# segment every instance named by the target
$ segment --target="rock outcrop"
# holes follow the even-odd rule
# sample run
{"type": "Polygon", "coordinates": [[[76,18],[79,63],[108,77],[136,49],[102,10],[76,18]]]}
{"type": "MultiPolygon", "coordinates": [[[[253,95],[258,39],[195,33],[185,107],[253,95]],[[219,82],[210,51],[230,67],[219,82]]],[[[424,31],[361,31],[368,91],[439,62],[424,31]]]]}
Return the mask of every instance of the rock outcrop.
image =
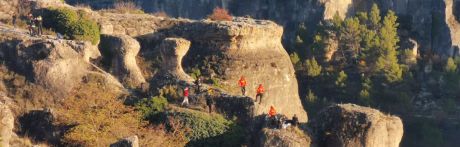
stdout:
{"type": "Polygon", "coordinates": [[[130,137],[129,137],[122,139],[119,141],[110,145],[110,147],[139,147],[139,140],[137,136],[132,136],[130,137]]]}
{"type": "Polygon", "coordinates": [[[277,129],[273,129],[265,128],[261,130],[260,138],[260,142],[259,146],[264,147],[310,147],[310,143],[311,143],[310,137],[306,136],[302,131],[297,128],[277,129]]]}
{"type": "Polygon", "coordinates": [[[88,62],[89,58],[94,58],[99,56],[100,54],[96,47],[92,46],[91,43],[67,40],[59,40],[45,37],[39,38],[35,37],[31,37],[24,32],[18,31],[13,31],[2,27],[0,35],[1,46],[0,55],[13,70],[24,75],[31,81],[44,87],[57,96],[63,96],[69,93],[76,86],[78,86],[84,76],[89,75],[94,75],[103,77],[108,84],[113,86],[114,90],[116,89],[120,90],[124,88],[120,83],[109,74],[101,70],[97,67],[88,62]]]}
{"type": "Polygon", "coordinates": [[[403,125],[401,119],[395,116],[386,115],[377,110],[352,104],[341,104],[337,105],[331,106],[320,112],[317,119],[313,121],[313,125],[312,127],[316,140],[315,144],[319,146],[336,147],[355,147],[359,146],[374,147],[398,147],[403,135],[403,125]]]}
{"type": "Polygon", "coordinates": [[[14,134],[13,130],[14,126],[14,116],[9,107],[9,106],[0,101],[0,146],[5,147],[9,147],[10,145],[10,140],[14,134]]]}
{"type": "Polygon", "coordinates": [[[190,50],[184,58],[184,66],[191,67],[198,65],[202,65],[203,60],[212,60],[217,62],[213,69],[223,88],[233,95],[241,95],[237,82],[241,76],[245,76],[248,83],[246,88],[248,96],[255,98],[256,89],[259,84],[263,84],[266,90],[261,105],[256,105],[255,112],[256,115],[267,113],[270,106],[274,106],[278,112],[291,117],[296,113],[301,122],[307,122],[308,118],[299,98],[297,81],[294,73],[294,69],[290,60],[289,56],[281,44],[281,37],[283,33],[283,28],[271,21],[256,20],[244,18],[235,18],[233,22],[196,21],[188,23],[181,23],[166,31],[161,33],[165,36],[178,36],[191,41],[191,45],[190,50]]]}
{"type": "Polygon", "coordinates": [[[125,86],[130,87],[137,87],[146,82],[146,81],[141,72],[136,62],[136,57],[139,52],[140,48],[138,41],[131,37],[126,35],[101,35],[101,41],[100,46],[102,52],[106,52],[111,59],[111,68],[112,72],[125,86]]]}
{"type": "Polygon", "coordinates": [[[194,80],[190,76],[185,73],[182,67],[182,59],[186,54],[189,50],[190,46],[190,41],[180,38],[166,38],[160,45],[160,50],[162,57],[163,60],[162,65],[160,71],[157,75],[165,75],[170,76],[179,80],[185,81],[187,82],[191,82],[194,80]]]}

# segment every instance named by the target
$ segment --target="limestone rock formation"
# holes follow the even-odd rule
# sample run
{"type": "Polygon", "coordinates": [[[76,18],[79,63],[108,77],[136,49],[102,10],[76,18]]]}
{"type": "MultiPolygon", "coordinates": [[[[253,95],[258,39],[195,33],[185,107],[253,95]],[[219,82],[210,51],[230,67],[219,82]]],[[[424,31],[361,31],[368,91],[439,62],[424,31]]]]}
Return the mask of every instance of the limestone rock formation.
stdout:
{"type": "Polygon", "coordinates": [[[119,141],[110,145],[110,147],[139,147],[139,140],[137,136],[132,136],[130,137],[129,137],[122,139],[119,141]]]}
{"type": "Polygon", "coordinates": [[[7,105],[0,101],[0,146],[5,147],[9,147],[10,143],[10,139],[11,139],[14,133],[13,131],[14,125],[14,116],[10,109],[7,105]]]}
{"type": "Polygon", "coordinates": [[[348,9],[353,8],[352,6],[354,1],[352,0],[320,0],[319,2],[323,4],[324,6],[324,19],[332,19],[337,12],[341,18],[345,18],[349,15],[346,14],[351,10],[348,9]]]}
{"type": "Polygon", "coordinates": [[[190,41],[180,38],[166,38],[160,45],[160,49],[162,56],[163,60],[161,68],[159,75],[163,75],[166,74],[174,77],[180,80],[187,81],[187,82],[191,82],[194,80],[190,76],[185,73],[182,67],[182,59],[188,51],[190,47],[190,41]]]}
{"type": "Polygon", "coordinates": [[[313,125],[312,128],[316,138],[316,143],[318,146],[337,147],[355,147],[359,146],[374,147],[398,147],[403,135],[403,125],[401,119],[395,116],[386,115],[377,110],[352,104],[340,104],[331,106],[320,112],[317,119],[313,121],[313,125]]]}
{"type": "Polygon", "coordinates": [[[213,70],[217,73],[215,77],[219,79],[220,83],[231,95],[241,95],[237,82],[241,76],[245,76],[248,83],[246,88],[248,96],[255,98],[256,89],[259,84],[263,84],[266,90],[261,105],[256,105],[255,112],[256,115],[267,113],[270,106],[274,106],[278,112],[291,117],[296,113],[301,122],[307,122],[308,118],[299,98],[297,81],[294,72],[293,66],[287,53],[281,43],[281,37],[283,33],[283,28],[271,21],[256,20],[245,18],[235,18],[233,22],[198,21],[179,24],[163,33],[166,36],[180,36],[192,42],[190,50],[184,58],[184,66],[193,66],[202,64],[202,60],[213,60],[219,64],[214,65],[213,70]]]}
{"type": "Polygon", "coordinates": [[[111,55],[112,63],[112,73],[125,85],[129,87],[137,87],[146,82],[136,62],[136,57],[140,49],[140,45],[139,45],[138,41],[131,37],[126,35],[101,35],[101,41],[100,45],[101,49],[111,55]]]}
{"type": "Polygon", "coordinates": [[[23,32],[19,31],[13,31],[2,27],[1,30],[0,38],[2,50],[0,50],[0,55],[14,68],[13,70],[23,74],[31,81],[40,85],[53,92],[53,94],[61,96],[65,95],[81,82],[82,78],[87,75],[94,75],[103,77],[107,83],[113,86],[114,90],[117,89],[121,90],[123,87],[119,82],[110,75],[101,70],[97,67],[88,62],[89,58],[98,57],[100,54],[97,48],[88,43],[78,41],[64,40],[59,40],[51,38],[42,37],[42,38],[31,37],[23,32]]]}
{"type": "Polygon", "coordinates": [[[276,130],[272,129],[264,128],[261,132],[261,137],[259,146],[264,147],[310,147],[310,145],[311,141],[309,137],[305,135],[302,131],[297,128],[293,128],[281,129],[276,130]]]}

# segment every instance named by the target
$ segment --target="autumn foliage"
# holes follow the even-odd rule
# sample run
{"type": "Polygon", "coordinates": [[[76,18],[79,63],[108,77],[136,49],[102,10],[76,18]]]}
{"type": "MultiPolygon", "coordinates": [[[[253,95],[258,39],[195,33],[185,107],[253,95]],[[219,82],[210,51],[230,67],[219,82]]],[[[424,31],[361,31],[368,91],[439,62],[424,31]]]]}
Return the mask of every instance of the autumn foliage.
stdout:
{"type": "Polygon", "coordinates": [[[210,19],[216,21],[232,21],[233,17],[231,16],[227,10],[219,7],[218,7],[214,8],[214,9],[212,14],[207,17],[210,19]]]}

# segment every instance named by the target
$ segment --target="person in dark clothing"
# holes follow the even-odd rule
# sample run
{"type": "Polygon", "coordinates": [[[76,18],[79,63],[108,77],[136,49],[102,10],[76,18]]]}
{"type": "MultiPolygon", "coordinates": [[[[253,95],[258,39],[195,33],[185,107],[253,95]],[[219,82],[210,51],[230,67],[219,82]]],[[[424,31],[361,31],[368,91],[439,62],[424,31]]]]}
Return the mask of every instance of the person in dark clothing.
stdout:
{"type": "Polygon", "coordinates": [[[214,103],[213,98],[211,96],[207,96],[206,99],[206,103],[208,107],[209,111],[209,113],[212,113],[212,106],[214,103]]]}
{"type": "Polygon", "coordinates": [[[208,106],[209,112],[210,113],[212,113],[212,106],[214,103],[214,101],[212,97],[212,89],[208,89],[208,93],[206,97],[206,105],[208,106]]]}
{"type": "Polygon", "coordinates": [[[12,19],[12,23],[14,27],[15,29],[16,27],[17,19],[17,15],[15,14],[14,13],[12,19]]]}
{"type": "Polygon", "coordinates": [[[292,126],[297,126],[298,124],[298,118],[295,113],[294,115],[291,122],[292,126]]]}
{"type": "Polygon", "coordinates": [[[202,84],[202,80],[201,76],[198,76],[196,80],[195,79],[195,84],[197,87],[197,92],[200,93],[201,91],[201,87],[202,85],[201,82],[202,84]]]}
{"type": "Polygon", "coordinates": [[[39,14],[39,16],[35,18],[35,23],[37,26],[37,30],[38,28],[37,33],[40,37],[43,33],[43,28],[42,23],[43,19],[39,14]]]}

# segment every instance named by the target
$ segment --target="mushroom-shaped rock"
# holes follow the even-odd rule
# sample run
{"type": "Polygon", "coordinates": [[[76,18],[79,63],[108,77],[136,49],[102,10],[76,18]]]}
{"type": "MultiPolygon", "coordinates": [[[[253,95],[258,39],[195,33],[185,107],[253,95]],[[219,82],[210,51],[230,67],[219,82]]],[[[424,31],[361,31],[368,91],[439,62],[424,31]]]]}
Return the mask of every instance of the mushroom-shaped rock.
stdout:
{"type": "Polygon", "coordinates": [[[112,70],[114,75],[125,85],[129,87],[137,87],[146,82],[145,78],[143,76],[141,71],[138,66],[136,61],[136,57],[140,50],[140,45],[138,41],[131,37],[126,35],[101,35],[101,43],[100,45],[103,50],[107,51],[111,55],[112,61],[112,70]]]}
{"type": "Polygon", "coordinates": [[[160,45],[160,50],[162,55],[163,61],[161,70],[159,74],[167,74],[181,80],[189,82],[193,81],[193,80],[190,76],[185,73],[182,67],[182,59],[188,51],[190,47],[190,41],[180,38],[166,38],[160,45]]]}
{"type": "Polygon", "coordinates": [[[9,147],[11,137],[13,136],[14,132],[13,133],[14,123],[14,116],[13,114],[7,105],[1,102],[0,103],[0,146],[5,147],[9,147]]]}
{"type": "Polygon", "coordinates": [[[335,147],[363,147],[361,146],[370,147],[398,147],[403,135],[403,125],[401,119],[395,116],[386,115],[377,110],[368,107],[364,107],[352,104],[341,104],[337,105],[331,106],[320,112],[318,118],[312,122],[316,140],[315,139],[317,146],[335,147]]]}

